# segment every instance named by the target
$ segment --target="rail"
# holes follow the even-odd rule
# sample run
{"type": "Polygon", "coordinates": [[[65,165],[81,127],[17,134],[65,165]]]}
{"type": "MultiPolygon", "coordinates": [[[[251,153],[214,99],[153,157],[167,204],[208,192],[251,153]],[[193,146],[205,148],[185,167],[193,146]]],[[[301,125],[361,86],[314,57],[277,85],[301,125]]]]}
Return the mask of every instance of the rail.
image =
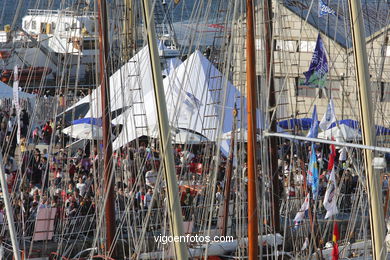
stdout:
{"type": "Polygon", "coordinates": [[[96,16],[97,18],[97,12],[90,11],[70,10],[55,10],[35,9],[28,9],[27,14],[28,15],[58,15],[77,16],[96,16]]]}

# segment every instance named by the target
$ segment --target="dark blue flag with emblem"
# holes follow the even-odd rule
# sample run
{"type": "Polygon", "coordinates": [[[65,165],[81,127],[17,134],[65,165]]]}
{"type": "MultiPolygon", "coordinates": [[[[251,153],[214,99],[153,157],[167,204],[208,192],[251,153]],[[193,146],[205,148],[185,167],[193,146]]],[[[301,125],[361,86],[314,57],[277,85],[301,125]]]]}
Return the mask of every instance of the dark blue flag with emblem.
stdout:
{"type": "Polygon", "coordinates": [[[320,35],[319,33],[318,36],[314,52],[311,61],[310,66],[308,71],[303,73],[305,76],[305,80],[303,83],[303,85],[315,88],[324,88],[328,72],[328,64],[326,54],[326,50],[320,35]]]}

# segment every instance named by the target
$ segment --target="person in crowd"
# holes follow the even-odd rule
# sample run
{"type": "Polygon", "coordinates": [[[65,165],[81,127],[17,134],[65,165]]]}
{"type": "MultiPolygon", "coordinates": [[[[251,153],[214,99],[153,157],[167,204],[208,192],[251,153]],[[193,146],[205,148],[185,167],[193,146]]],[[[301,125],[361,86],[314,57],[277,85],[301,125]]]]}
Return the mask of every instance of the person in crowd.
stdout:
{"type": "Polygon", "coordinates": [[[47,121],[42,130],[42,136],[45,143],[45,144],[49,145],[50,143],[51,137],[53,130],[53,129],[50,124],[50,121],[47,121]]]}
{"type": "Polygon", "coordinates": [[[144,199],[144,203],[143,201],[144,207],[145,209],[149,209],[147,208],[152,204],[153,194],[153,190],[150,188],[149,188],[147,193],[145,194],[144,199]]]}
{"type": "Polygon", "coordinates": [[[35,127],[35,128],[32,133],[33,144],[37,145],[40,139],[39,127],[35,127]]]}
{"type": "Polygon", "coordinates": [[[76,187],[79,191],[80,192],[80,196],[83,197],[86,195],[87,187],[85,183],[84,184],[84,180],[81,176],[79,179],[79,181],[76,185],[76,187]]]}
{"type": "Polygon", "coordinates": [[[146,172],[145,177],[145,182],[147,186],[153,189],[155,186],[157,179],[158,173],[155,167],[152,167],[152,169],[146,172]]]}

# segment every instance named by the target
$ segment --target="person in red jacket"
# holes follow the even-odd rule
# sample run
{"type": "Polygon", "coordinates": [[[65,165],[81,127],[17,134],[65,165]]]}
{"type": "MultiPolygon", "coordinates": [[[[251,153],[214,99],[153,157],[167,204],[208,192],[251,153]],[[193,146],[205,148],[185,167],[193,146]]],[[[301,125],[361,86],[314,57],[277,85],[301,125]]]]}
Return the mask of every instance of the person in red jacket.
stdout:
{"type": "Polygon", "coordinates": [[[51,126],[50,125],[50,121],[47,121],[45,125],[42,130],[42,134],[45,144],[50,144],[50,142],[52,131],[53,131],[51,126]]]}

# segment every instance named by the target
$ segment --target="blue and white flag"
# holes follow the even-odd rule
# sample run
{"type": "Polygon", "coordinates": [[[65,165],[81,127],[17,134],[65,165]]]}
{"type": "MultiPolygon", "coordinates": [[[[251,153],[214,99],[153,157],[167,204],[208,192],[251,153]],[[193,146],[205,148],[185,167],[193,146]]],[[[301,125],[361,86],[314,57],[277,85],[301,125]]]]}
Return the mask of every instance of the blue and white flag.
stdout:
{"type": "Polygon", "coordinates": [[[338,214],[337,201],[337,186],[335,174],[335,167],[333,167],[328,183],[326,191],[324,198],[323,205],[327,211],[325,216],[325,220],[332,216],[338,214]]]}
{"type": "Polygon", "coordinates": [[[311,154],[309,162],[307,178],[308,185],[310,185],[312,190],[313,197],[314,201],[317,198],[319,190],[319,171],[316,153],[316,148],[314,142],[311,147],[311,154]]]}
{"type": "Polygon", "coordinates": [[[318,16],[321,17],[325,15],[335,15],[336,17],[336,13],[335,10],[334,10],[326,4],[325,3],[323,0],[319,0],[318,9],[318,16]]]}
{"type": "Polygon", "coordinates": [[[320,35],[319,33],[318,36],[315,48],[308,71],[303,73],[305,76],[305,81],[302,83],[303,85],[315,88],[324,88],[328,72],[328,64],[326,54],[326,50],[320,35]]]}
{"type": "Polygon", "coordinates": [[[305,198],[304,202],[301,207],[299,211],[297,213],[294,219],[295,226],[296,228],[299,224],[305,217],[306,212],[309,208],[310,199],[309,192],[305,198]]]}
{"type": "Polygon", "coordinates": [[[331,99],[327,107],[327,109],[320,123],[319,122],[319,127],[324,131],[328,129],[328,128],[332,123],[336,122],[336,118],[335,113],[333,100],[331,99]]]}
{"type": "Polygon", "coordinates": [[[312,124],[308,134],[307,137],[313,138],[317,138],[318,134],[319,123],[318,122],[318,117],[316,109],[316,105],[314,105],[314,107],[312,117],[312,124]]]}

